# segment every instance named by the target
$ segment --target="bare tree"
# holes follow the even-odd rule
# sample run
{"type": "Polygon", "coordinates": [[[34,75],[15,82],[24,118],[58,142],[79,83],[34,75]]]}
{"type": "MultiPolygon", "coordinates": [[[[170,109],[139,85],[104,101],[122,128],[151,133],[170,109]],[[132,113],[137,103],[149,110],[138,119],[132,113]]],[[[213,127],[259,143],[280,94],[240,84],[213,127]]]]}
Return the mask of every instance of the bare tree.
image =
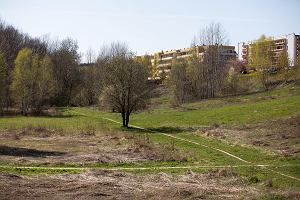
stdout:
{"type": "Polygon", "coordinates": [[[95,62],[95,56],[96,56],[94,51],[92,50],[94,49],[89,48],[86,53],[86,60],[88,64],[91,64],[95,62]]]}
{"type": "Polygon", "coordinates": [[[0,115],[2,114],[5,101],[6,97],[6,81],[7,71],[7,67],[5,61],[5,59],[3,53],[2,54],[0,50],[0,115]]]}
{"type": "Polygon", "coordinates": [[[132,52],[128,50],[127,46],[124,44],[118,43],[114,43],[109,47],[103,48],[98,59],[98,62],[102,67],[104,82],[105,89],[103,91],[104,98],[110,107],[115,111],[120,113],[122,117],[124,127],[128,127],[130,114],[134,111],[140,108],[141,105],[143,105],[150,92],[150,88],[147,84],[148,71],[147,66],[143,65],[143,63],[138,61],[137,60],[132,52]]]}
{"type": "Polygon", "coordinates": [[[70,105],[72,95],[78,84],[79,75],[78,66],[80,59],[78,52],[78,46],[76,41],[69,38],[60,41],[62,42],[58,41],[52,44],[51,48],[50,57],[53,63],[53,70],[55,78],[58,84],[59,90],[56,95],[55,102],[56,105],[70,105]]]}
{"type": "Polygon", "coordinates": [[[215,97],[217,93],[221,91],[226,78],[225,74],[229,72],[226,66],[227,62],[228,64],[227,50],[224,46],[227,42],[227,38],[226,33],[221,24],[213,23],[200,31],[200,34],[192,39],[192,51],[190,51],[190,55],[187,60],[178,60],[172,64],[171,77],[170,81],[173,87],[175,102],[182,103],[189,100],[193,100],[211,98],[215,97]]]}
{"type": "Polygon", "coordinates": [[[223,45],[228,44],[227,34],[224,28],[221,23],[212,23],[208,26],[207,26],[201,30],[200,31],[198,37],[198,42],[196,38],[192,40],[196,41],[200,45],[223,45]]]}
{"type": "Polygon", "coordinates": [[[100,95],[103,88],[103,79],[102,77],[103,75],[99,69],[97,64],[92,64],[94,65],[84,65],[79,67],[80,79],[77,87],[75,93],[72,98],[72,102],[71,100],[72,105],[81,106],[86,106],[95,105],[98,103],[98,99],[100,95]]]}
{"type": "Polygon", "coordinates": [[[173,61],[171,71],[170,80],[172,84],[172,88],[174,97],[174,102],[176,105],[184,103],[187,99],[188,92],[187,90],[187,86],[190,80],[187,73],[187,62],[184,60],[180,60],[176,61],[173,61]]]}
{"type": "Polygon", "coordinates": [[[221,76],[220,76],[223,72],[226,62],[225,57],[222,56],[223,52],[223,45],[227,44],[228,40],[225,31],[223,27],[220,23],[212,23],[205,28],[201,30],[199,37],[199,43],[206,46],[204,53],[203,60],[204,68],[203,72],[206,74],[203,74],[206,80],[206,90],[203,96],[207,98],[215,97],[220,81],[221,76]]]}
{"type": "Polygon", "coordinates": [[[286,83],[288,83],[289,80],[291,75],[290,72],[289,68],[290,66],[290,60],[289,60],[287,51],[284,50],[284,51],[280,53],[278,59],[277,63],[277,67],[282,75],[285,82],[286,83]]]}

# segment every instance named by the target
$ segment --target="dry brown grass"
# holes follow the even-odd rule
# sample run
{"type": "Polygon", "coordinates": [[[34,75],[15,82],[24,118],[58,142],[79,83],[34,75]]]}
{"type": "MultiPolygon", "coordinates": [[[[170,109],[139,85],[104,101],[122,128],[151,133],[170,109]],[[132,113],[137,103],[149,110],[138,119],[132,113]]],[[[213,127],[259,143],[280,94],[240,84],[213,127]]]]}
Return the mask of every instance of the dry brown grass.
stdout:
{"type": "Polygon", "coordinates": [[[8,174],[0,174],[1,179],[3,181],[0,187],[0,199],[8,198],[13,199],[103,199],[223,199],[252,199],[260,195],[259,191],[253,187],[244,183],[237,177],[225,177],[217,175],[213,175],[213,172],[204,174],[200,174],[189,171],[185,174],[179,175],[173,175],[161,172],[156,174],[149,174],[145,175],[121,172],[113,172],[107,171],[96,170],[78,174],[65,174],[48,176],[42,175],[29,178],[25,177],[12,176],[8,174]]]}
{"type": "Polygon", "coordinates": [[[144,135],[136,135],[131,138],[133,138],[133,142],[131,146],[130,146],[128,150],[132,152],[138,153],[142,153],[145,158],[149,160],[168,161],[187,161],[193,155],[185,153],[181,151],[177,148],[175,146],[173,140],[168,144],[161,145],[155,144],[152,142],[147,134],[144,135]]]}
{"type": "Polygon", "coordinates": [[[242,125],[238,126],[216,127],[214,126],[197,130],[195,134],[203,135],[209,137],[213,137],[229,141],[233,143],[252,145],[261,148],[279,153],[285,156],[295,156],[300,158],[300,115],[292,117],[264,122],[253,124],[242,125]]]}
{"type": "Polygon", "coordinates": [[[177,149],[172,144],[168,145],[161,145],[152,143],[149,137],[143,135],[112,130],[98,132],[94,127],[88,125],[78,133],[71,134],[58,129],[49,129],[41,126],[37,127],[30,126],[19,130],[13,129],[0,130],[0,159],[4,162],[12,162],[18,164],[42,163],[54,164],[67,162],[68,163],[73,162],[82,164],[93,163],[129,162],[153,160],[160,161],[169,161],[186,160],[189,155],[184,154],[177,149]],[[7,152],[12,150],[20,153],[8,154],[7,152]],[[55,152],[52,157],[50,152],[55,152]]]}

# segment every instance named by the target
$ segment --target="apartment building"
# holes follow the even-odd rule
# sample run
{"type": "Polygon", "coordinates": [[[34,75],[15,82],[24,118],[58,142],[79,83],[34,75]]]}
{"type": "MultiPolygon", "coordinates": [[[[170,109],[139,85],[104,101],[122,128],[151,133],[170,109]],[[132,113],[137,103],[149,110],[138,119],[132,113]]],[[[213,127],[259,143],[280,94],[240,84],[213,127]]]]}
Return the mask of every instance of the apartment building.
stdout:
{"type": "MultiPolygon", "coordinates": [[[[286,50],[290,61],[290,67],[295,66],[298,57],[300,52],[300,35],[297,35],[294,33],[286,35],[272,38],[273,42],[273,46],[271,48],[273,58],[272,61],[272,66],[270,67],[277,67],[279,54],[286,50]]],[[[251,45],[256,41],[246,42],[239,43],[238,48],[238,56],[239,60],[244,61],[242,62],[248,63],[249,59],[251,56],[251,45]]]]}
{"type": "MultiPolygon", "coordinates": [[[[157,52],[152,55],[151,64],[156,68],[156,72],[155,77],[160,77],[161,73],[165,73],[167,77],[171,70],[172,65],[172,61],[175,59],[185,59],[195,54],[201,59],[205,53],[205,51],[210,47],[208,46],[202,45],[204,46],[197,46],[190,48],[186,48],[174,50],[157,52]]],[[[222,45],[217,47],[220,54],[220,58],[223,60],[235,60],[237,56],[237,54],[234,46],[224,46],[222,45]]]]}

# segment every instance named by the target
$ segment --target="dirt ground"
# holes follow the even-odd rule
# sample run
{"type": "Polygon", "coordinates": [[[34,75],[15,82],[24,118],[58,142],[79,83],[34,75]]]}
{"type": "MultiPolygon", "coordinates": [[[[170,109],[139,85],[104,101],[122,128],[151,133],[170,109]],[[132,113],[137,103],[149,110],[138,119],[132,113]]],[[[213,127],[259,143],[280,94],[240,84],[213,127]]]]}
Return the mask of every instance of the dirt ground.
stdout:
{"type": "Polygon", "coordinates": [[[40,127],[36,128],[28,128],[20,130],[0,130],[0,159],[2,162],[6,162],[18,164],[33,163],[45,164],[58,163],[98,163],[121,162],[128,162],[152,160],[159,160],[163,161],[172,160],[184,160],[185,156],[178,150],[169,146],[160,146],[153,144],[147,136],[130,134],[125,134],[121,132],[96,132],[92,134],[91,133],[67,134],[63,132],[55,130],[51,130],[40,127]]]}
{"type": "MultiPolygon", "coordinates": [[[[117,172],[98,170],[93,170],[76,174],[60,174],[52,175],[42,174],[30,176],[20,176],[7,173],[0,173],[0,199],[104,199],[199,199],[229,199],[246,198],[258,194],[256,189],[241,181],[241,178],[232,173],[216,172],[204,174],[197,174],[190,171],[184,175],[170,175],[165,173],[143,174],[124,172],[117,172]]],[[[118,132],[94,132],[96,133],[85,132],[74,134],[69,134],[56,130],[51,130],[40,127],[36,128],[31,127],[20,130],[0,130],[0,158],[1,162],[14,163],[19,165],[36,163],[45,164],[64,163],[68,162],[73,163],[95,163],[124,162],[154,160],[180,160],[185,159],[184,155],[178,150],[171,146],[157,146],[150,142],[149,138],[143,135],[135,136],[133,134],[118,132]]]]}
{"type": "Polygon", "coordinates": [[[48,175],[39,175],[31,177],[25,177],[13,175],[5,173],[0,173],[0,199],[63,199],[255,199],[260,193],[253,187],[246,184],[239,178],[232,174],[228,177],[228,173],[222,173],[222,171],[200,174],[194,173],[190,171],[183,175],[172,175],[161,172],[155,175],[151,174],[144,175],[131,173],[94,170],[94,171],[85,172],[80,174],[63,174],[47,176],[48,175]]]}
{"type": "MultiPolygon", "coordinates": [[[[265,185],[261,188],[253,185],[236,174],[225,169],[221,169],[199,174],[188,170],[185,174],[171,175],[163,172],[150,174],[97,170],[92,170],[76,174],[59,174],[53,175],[41,174],[30,176],[21,176],[8,173],[0,172],[0,199],[133,199],[256,199],[268,193],[265,185]]],[[[89,130],[74,134],[66,133],[59,130],[52,130],[41,127],[29,127],[21,130],[8,129],[0,131],[0,161],[4,163],[27,164],[38,163],[42,164],[65,163],[100,163],[154,160],[184,160],[188,156],[171,146],[161,146],[151,143],[147,135],[136,135],[127,133],[108,131],[100,132],[89,130]]],[[[224,139],[234,142],[255,145],[277,151],[285,155],[299,155],[299,122],[300,116],[276,121],[244,126],[226,127],[213,127],[197,131],[194,133],[224,139]]],[[[278,191],[278,195],[292,196],[292,199],[300,198],[300,194],[287,191],[278,191]]]]}
{"type": "Polygon", "coordinates": [[[289,117],[289,118],[270,121],[262,123],[252,124],[240,126],[226,127],[213,127],[201,130],[196,131],[196,134],[199,134],[217,138],[224,139],[233,143],[244,144],[252,145],[279,153],[286,156],[295,156],[300,159],[300,116],[289,117]]]}

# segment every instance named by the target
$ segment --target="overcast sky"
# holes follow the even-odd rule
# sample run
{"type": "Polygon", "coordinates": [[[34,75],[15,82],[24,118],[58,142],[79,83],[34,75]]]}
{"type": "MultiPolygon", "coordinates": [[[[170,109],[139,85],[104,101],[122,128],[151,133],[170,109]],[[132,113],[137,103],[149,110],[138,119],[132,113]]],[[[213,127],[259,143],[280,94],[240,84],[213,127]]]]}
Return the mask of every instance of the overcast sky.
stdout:
{"type": "Polygon", "coordinates": [[[241,41],[248,41],[258,38],[261,34],[265,34],[269,36],[277,36],[295,32],[300,34],[300,0],[202,0],[104,0],[0,0],[0,17],[7,23],[15,26],[24,32],[28,33],[33,36],[40,36],[48,34],[53,38],[57,36],[61,39],[66,37],[70,37],[77,40],[81,52],[85,52],[89,48],[98,51],[103,44],[108,44],[114,41],[119,41],[126,42],[132,50],[138,54],[151,53],[157,51],[188,47],[194,35],[198,33],[200,29],[213,22],[218,22],[222,23],[227,32],[231,44],[234,45],[241,41]]]}

